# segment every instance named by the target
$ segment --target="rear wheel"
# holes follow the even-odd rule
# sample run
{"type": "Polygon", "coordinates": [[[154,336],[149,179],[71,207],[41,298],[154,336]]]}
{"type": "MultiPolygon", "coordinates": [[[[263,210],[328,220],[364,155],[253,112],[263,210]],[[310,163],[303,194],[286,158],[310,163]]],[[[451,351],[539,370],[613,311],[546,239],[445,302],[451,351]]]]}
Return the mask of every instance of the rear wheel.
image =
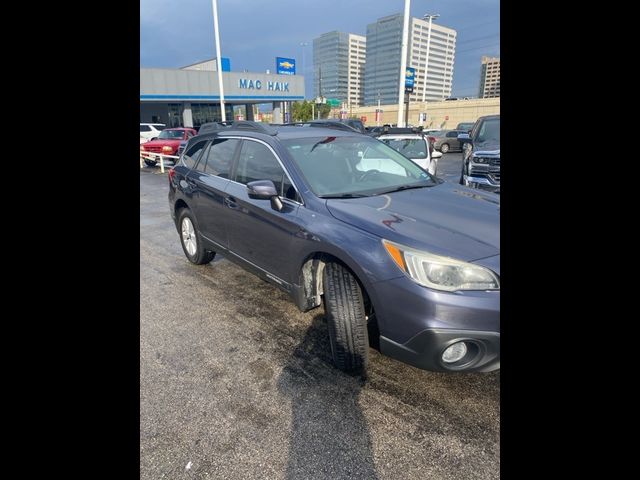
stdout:
{"type": "Polygon", "coordinates": [[[178,217],[178,221],[181,244],[186,257],[192,263],[199,265],[210,263],[215,256],[215,252],[205,250],[199,233],[197,230],[195,221],[190,210],[186,208],[181,210],[178,217]]]}
{"type": "Polygon", "coordinates": [[[323,275],[324,289],[324,299],[333,359],[337,368],[346,372],[358,374],[365,372],[368,361],[369,343],[366,312],[361,288],[356,279],[350,271],[340,264],[336,263],[329,263],[325,266],[323,275]]]}
{"type": "Polygon", "coordinates": [[[446,154],[449,150],[450,148],[448,144],[446,143],[445,143],[441,145],[440,149],[443,154],[446,154]]]}

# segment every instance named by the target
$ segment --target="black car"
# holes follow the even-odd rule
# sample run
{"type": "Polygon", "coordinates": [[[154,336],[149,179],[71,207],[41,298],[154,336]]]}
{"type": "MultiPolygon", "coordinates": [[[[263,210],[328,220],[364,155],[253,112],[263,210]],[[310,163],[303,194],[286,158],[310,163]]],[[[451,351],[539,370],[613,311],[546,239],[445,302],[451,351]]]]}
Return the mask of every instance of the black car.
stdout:
{"type": "Polygon", "coordinates": [[[434,177],[410,160],[376,138],[339,128],[283,126],[273,127],[258,123],[240,121],[229,127],[220,126],[190,139],[177,165],[169,171],[169,205],[184,252],[189,262],[199,265],[210,263],[217,252],[288,293],[301,312],[324,304],[333,359],[337,367],[350,372],[363,372],[366,368],[370,343],[387,355],[423,369],[443,371],[491,371],[500,367],[500,287],[499,196],[488,193],[479,194],[434,177]]]}
{"type": "Polygon", "coordinates": [[[478,188],[496,193],[500,193],[500,115],[492,115],[479,118],[474,125],[470,134],[463,134],[458,137],[463,146],[463,157],[461,177],[459,183],[466,186],[478,188]]]}

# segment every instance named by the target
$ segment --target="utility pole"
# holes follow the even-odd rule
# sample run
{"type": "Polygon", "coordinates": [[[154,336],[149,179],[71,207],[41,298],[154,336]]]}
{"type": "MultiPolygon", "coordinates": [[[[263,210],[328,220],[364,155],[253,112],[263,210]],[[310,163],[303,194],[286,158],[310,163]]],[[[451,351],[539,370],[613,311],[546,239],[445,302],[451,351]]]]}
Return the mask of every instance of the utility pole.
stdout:
{"type": "Polygon", "coordinates": [[[380,126],[381,114],[381,106],[380,91],[378,90],[377,94],[378,102],[376,116],[376,126],[380,126]]]}
{"type": "Polygon", "coordinates": [[[399,94],[398,105],[397,126],[399,127],[403,126],[403,113],[405,89],[405,83],[407,63],[408,37],[409,31],[410,4],[410,0],[405,0],[404,17],[402,38],[401,55],[400,77],[399,82],[399,94]]]}
{"type": "Polygon", "coordinates": [[[220,45],[219,26],[218,21],[217,0],[212,0],[213,5],[214,23],[215,37],[218,77],[218,82],[220,98],[221,118],[223,122],[226,121],[226,114],[225,109],[224,94],[222,74],[222,65],[221,60],[220,45]]]}

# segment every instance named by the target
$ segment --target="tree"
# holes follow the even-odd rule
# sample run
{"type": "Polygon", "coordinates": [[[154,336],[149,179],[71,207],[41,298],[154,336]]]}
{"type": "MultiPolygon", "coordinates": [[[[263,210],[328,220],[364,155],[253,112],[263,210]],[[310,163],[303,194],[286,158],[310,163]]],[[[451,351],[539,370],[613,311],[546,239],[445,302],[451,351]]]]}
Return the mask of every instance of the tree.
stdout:
{"type": "Polygon", "coordinates": [[[313,118],[314,111],[316,118],[320,112],[320,118],[327,118],[330,112],[331,108],[329,105],[323,104],[314,106],[310,101],[305,100],[302,102],[293,102],[292,109],[292,117],[293,121],[307,122],[313,118]]]}

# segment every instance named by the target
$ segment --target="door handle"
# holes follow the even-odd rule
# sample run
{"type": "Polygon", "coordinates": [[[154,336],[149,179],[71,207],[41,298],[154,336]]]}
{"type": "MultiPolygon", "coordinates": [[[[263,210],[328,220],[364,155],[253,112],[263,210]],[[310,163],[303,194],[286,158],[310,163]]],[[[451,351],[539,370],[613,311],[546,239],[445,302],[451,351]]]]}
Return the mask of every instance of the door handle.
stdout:
{"type": "Polygon", "coordinates": [[[236,200],[234,197],[225,197],[224,200],[225,205],[232,209],[237,209],[238,207],[236,200]]]}

